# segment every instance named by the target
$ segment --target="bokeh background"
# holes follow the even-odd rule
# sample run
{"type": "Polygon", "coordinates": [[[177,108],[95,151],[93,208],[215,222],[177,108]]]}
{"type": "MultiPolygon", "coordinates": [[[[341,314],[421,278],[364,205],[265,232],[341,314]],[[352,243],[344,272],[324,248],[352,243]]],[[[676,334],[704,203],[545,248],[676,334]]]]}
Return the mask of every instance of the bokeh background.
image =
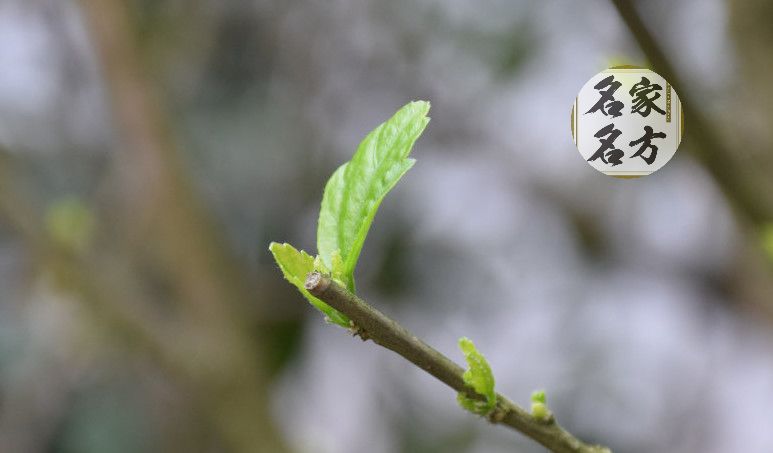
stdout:
{"type": "Polygon", "coordinates": [[[392,353],[327,324],[281,276],[267,249],[269,241],[288,242],[314,253],[316,220],[324,182],[335,168],[350,157],[363,135],[412,98],[432,101],[432,121],[414,151],[417,164],[383,203],[365,246],[357,278],[361,295],[449,356],[461,361],[456,338],[470,336],[491,362],[499,390],[525,405],[532,390],[543,388],[559,421],[582,439],[607,444],[617,452],[772,452],[773,444],[773,172],[773,4],[765,0],[606,1],[420,0],[134,0],[0,0],[0,451],[82,453],[155,452],[543,452],[541,447],[512,431],[491,425],[457,408],[453,392],[392,353]],[[637,181],[605,177],[585,164],[570,139],[569,112],[576,93],[590,76],[612,64],[648,65],[670,79],[685,104],[685,138],[675,158],[661,171],[637,181]]]}

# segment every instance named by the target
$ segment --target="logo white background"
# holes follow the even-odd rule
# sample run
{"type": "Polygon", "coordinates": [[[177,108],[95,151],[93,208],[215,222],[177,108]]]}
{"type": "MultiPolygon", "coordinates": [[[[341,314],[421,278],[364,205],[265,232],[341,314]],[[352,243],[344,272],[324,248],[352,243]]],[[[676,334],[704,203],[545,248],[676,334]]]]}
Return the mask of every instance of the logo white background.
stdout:
{"type": "MultiPolygon", "coordinates": [[[[600,130],[610,124],[621,133],[614,142],[615,147],[624,153],[620,164],[605,163],[601,158],[588,163],[599,171],[612,176],[642,176],[647,175],[663,167],[674,155],[682,137],[681,104],[677,94],[664,78],[651,70],[640,69],[608,69],[595,75],[583,86],[575,102],[572,114],[572,124],[574,141],[586,162],[594,155],[601,145],[601,139],[593,136],[600,130]],[[660,97],[653,101],[654,105],[665,112],[670,111],[670,121],[667,121],[667,116],[653,109],[647,117],[631,111],[637,97],[628,93],[645,76],[651,84],[658,84],[662,89],[651,94],[660,93],[660,97]],[[621,102],[620,116],[614,118],[607,102],[606,115],[601,109],[587,114],[601,98],[603,92],[610,87],[597,89],[593,86],[610,76],[622,85],[612,94],[615,101],[621,102]],[[652,138],[651,143],[657,147],[657,156],[650,165],[640,156],[633,157],[642,144],[629,145],[630,142],[640,139],[645,133],[644,126],[650,126],[656,132],[666,133],[666,138],[652,138]],[[667,91],[670,91],[670,107],[667,103],[667,91]]],[[[647,148],[642,154],[648,157],[652,150],[647,148]]]]}

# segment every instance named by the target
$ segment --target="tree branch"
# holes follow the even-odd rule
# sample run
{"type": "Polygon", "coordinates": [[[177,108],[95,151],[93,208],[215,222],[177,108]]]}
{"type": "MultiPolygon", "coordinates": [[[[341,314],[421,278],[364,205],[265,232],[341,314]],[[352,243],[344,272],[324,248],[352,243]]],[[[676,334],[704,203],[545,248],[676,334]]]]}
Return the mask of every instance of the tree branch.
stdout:
{"type": "Polygon", "coordinates": [[[713,175],[723,190],[731,204],[741,216],[757,226],[770,222],[773,217],[770,206],[764,203],[751,179],[745,176],[737,161],[731,157],[735,154],[728,149],[714,124],[700,109],[694,108],[697,104],[687,86],[679,76],[663,49],[642,20],[633,3],[629,0],[610,0],[654,69],[675,87],[681,99],[684,115],[690,123],[685,129],[685,133],[691,142],[691,150],[713,175]]]}
{"type": "Polygon", "coordinates": [[[164,339],[160,334],[160,326],[150,322],[154,319],[136,299],[133,285],[115,278],[113,267],[104,258],[91,254],[75,253],[52,240],[43,225],[42,216],[36,209],[42,202],[15,185],[11,176],[19,174],[11,156],[5,149],[0,148],[0,221],[6,219],[9,225],[22,239],[34,261],[38,264],[42,273],[49,274],[60,287],[78,295],[79,299],[91,314],[108,326],[114,337],[121,336],[132,341],[124,341],[121,346],[132,345],[160,363],[170,365],[175,362],[164,346],[164,339]]]}
{"type": "MultiPolygon", "coordinates": [[[[308,274],[305,286],[308,291],[332,307],[348,316],[354,324],[352,331],[364,339],[371,339],[377,344],[393,351],[430,374],[456,391],[464,394],[471,398],[482,400],[483,396],[478,394],[464,383],[463,377],[464,369],[450,359],[415,336],[395,321],[383,314],[331,279],[318,272],[308,274]]],[[[612,453],[607,447],[585,444],[560,426],[552,417],[546,420],[537,419],[504,396],[497,393],[497,406],[488,418],[490,422],[502,424],[521,432],[556,453],[612,453]]]]}

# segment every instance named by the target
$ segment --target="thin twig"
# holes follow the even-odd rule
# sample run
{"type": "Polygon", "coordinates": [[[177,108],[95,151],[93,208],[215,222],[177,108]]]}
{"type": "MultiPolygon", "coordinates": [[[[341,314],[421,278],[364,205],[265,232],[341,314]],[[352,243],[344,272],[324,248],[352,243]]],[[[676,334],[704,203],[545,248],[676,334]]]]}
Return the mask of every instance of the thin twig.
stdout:
{"type": "Polygon", "coordinates": [[[41,273],[53,277],[54,282],[68,291],[79,296],[79,301],[89,309],[89,313],[108,326],[114,337],[122,336],[132,341],[124,341],[121,345],[131,345],[164,364],[173,363],[163,344],[158,325],[153,325],[151,316],[131,296],[133,287],[126,282],[119,285],[113,275],[112,266],[96,256],[73,252],[52,240],[43,227],[42,214],[34,208],[42,203],[12,181],[12,175],[19,175],[11,154],[0,147],[0,220],[6,220],[8,224],[23,241],[30,255],[40,268],[41,273]]]}
{"type": "MultiPolygon", "coordinates": [[[[305,286],[308,291],[332,307],[348,316],[354,324],[356,332],[382,346],[395,352],[458,392],[463,393],[471,398],[482,399],[483,397],[465,384],[463,378],[464,369],[453,361],[412,334],[394,320],[386,316],[328,277],[317,272],[308,274],[305,286]]],[[[489,421],[509,426],[533,439],[552,451],[558,453],[612,453],[608,448],[584,443],[560,426],[552,417],[547,420],[539,420],[504,396],[497,393],[497,406],[488,417],[489,421]]]]}

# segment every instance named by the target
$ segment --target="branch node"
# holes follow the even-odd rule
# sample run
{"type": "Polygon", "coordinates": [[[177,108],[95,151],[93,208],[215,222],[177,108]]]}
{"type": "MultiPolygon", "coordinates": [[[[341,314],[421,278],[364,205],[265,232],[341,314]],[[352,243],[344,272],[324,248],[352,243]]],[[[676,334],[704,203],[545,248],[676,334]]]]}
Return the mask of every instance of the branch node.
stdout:
{"type": "Polygon", "coordinates": [[[364,342],[370,339],[370,337],[366,331],[361,327],[356,325],[351,319],[350,324],[349,330],[354,337],[359,337],[364,342]]]}
{"type": "Polygon", "coordinates": [[[508,410],[497,405],[492,412],[488,414],[486,418],[490,423],[494,424],[498,424],[502,422],[508,414],[508,410]]]}
{"type": "Polygon", "coordinates": [[[551,412],[547,417],[543,418],[539,418],[535,417],[535,420],[544,425],[551,425],[556,423],[555,417],[551,412]]]}

